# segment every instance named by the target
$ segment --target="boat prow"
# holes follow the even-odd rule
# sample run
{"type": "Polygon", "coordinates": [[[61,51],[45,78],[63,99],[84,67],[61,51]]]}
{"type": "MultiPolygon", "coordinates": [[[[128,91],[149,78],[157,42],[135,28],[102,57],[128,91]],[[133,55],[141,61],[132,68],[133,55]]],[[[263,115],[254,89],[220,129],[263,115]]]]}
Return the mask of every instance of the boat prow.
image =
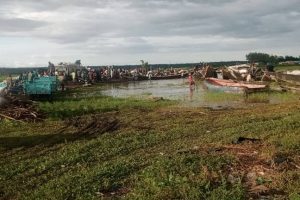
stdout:
{"type": "Polygon", "coordinates": [[[253,92],[264,91],[267,89],[267,85],[263,84],[257,84],[240,82],[236,81],[228,80],[213,78],[209,78],[205,79],[205,84],[208,89],[218,91],[226,92],[241,93],[245,93],[245,92],[249,93],[253,92]]]}

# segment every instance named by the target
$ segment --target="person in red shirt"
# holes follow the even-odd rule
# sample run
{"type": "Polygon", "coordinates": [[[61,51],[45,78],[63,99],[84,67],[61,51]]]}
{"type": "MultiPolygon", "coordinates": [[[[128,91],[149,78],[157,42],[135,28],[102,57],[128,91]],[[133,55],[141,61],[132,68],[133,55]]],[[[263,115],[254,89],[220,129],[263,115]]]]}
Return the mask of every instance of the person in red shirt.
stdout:
{"type": "Polygon", "coordinates": [[[188,77],[188,81],[190,86],[196,85],[195,84],[195,83],[193,79],[193,75],[191,72],[188,77]]]}

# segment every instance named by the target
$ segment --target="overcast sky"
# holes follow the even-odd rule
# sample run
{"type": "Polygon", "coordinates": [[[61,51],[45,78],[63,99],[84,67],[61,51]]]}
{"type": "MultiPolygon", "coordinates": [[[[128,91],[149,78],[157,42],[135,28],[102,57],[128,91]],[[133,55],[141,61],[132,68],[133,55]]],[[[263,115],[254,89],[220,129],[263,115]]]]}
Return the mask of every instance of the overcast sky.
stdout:
{"type": "Polygon", "coordinates": [[[173,63],[228,60],[245,60],[245,53],[256,51],[279,55],[287,55],[300,56],[300,0],[275,1],[271,0],[118,0],[0,0],[0,67],[35,66],[47,66],[48,60],[57,63],[61,61],[72,62],[80,58],[85,65],[137,64],[142,59],[152,63],[173,63]]]}

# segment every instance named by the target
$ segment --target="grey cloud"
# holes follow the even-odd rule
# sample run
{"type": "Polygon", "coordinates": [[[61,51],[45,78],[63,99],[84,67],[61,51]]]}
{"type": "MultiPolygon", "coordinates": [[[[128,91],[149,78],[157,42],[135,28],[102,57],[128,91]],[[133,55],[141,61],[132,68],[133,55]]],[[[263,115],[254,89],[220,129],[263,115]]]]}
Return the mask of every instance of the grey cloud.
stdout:
{"type": "Polygon", "coordinates": [[[1,28],[0,33],[16,32],[30,31],[34,29],[42,26],[45,25],[45,24],[38,21],[31,20],[18,18],[9,19],[3,18],[2,19],[0,15],[0,26],[1,28]]]}
{"type": "Polygon", "coordinates": [[[1,4],[4,5],[8,5],[18,7],[16,6],[20,6],[25,9],[35,11],[52,11],[62,7],[70,6],[85,7],[96,7],[100,5],[106,5],[108,2],[108,0],[99,1],[95,0],[63,0],[65,1],[59,0],[43,0],[39,1],[33,0],[25,0],[21,1],[17,0],[1,0],[1,4]]]}
{"type": "Polygon", "coordinates": [[[31,0],[1,0],[0,15],[0,26],[5,28],[0,30],[0,38],[2,33],[14,32],[11,37],[15,36],[17,31],[21,36],[26,35],[37,39],[49,41],[60,45],[68,51],[68,47],[76,47],[87,53],[103,53],[124,52],[128,53],[183,52],[191,52],[245,50],[259,48],[277,48],[289,46],[296,49],[295,44],[299,44],[300,7],[299,0],[280,1],[274,2],[270,0],[150,0],[146,1],[136,0],[45,0],[41,1],[31,0]],[[33,13],[50,13],[50,15],[42,18],[34,17],[13,18],[14,14],[33,13]],[[195,44],[180,41],[174,41],[170,44],[165,42],[169,37],[188,38],[195,39],[195,44]],[[205,43],[197,42],[198,38],[208,39],[214,36],[221,39],[205,43]],[[144,38],[159,37],[161,42],[153,44],[144,38]],[[233,40],[225,40],[228,38],[233,40]]]}
{"type": "MultiPolygon", "coordinates": [[[[77,0],[73,1],[65,0],[67,1],[50,0],[37,3],[32,0],[28,0],[23,4],[35,5],[36,9],[42,7],[51,9],[56,6],[56,10],[63,13],[66,10],[72,10],[76,13],[79,10],[86,10],[79,19],[67,22],[66,27],[73,33],[71,34],[67,31],[65,36],[62,32],[62,35],[52,37],[60,42],[73,42],[84,41],[94,36],[109,34],[116,36],[133,37],[131,36],[188,35],[212,35],[210,34],[225,35],[235,37],[253,37],[264,36],[273,32],[278,34],[292,31],[295,25],[299,25],[299,20],[287,18],[287,10],[298,11],[297,2],[293,0],[288,3],[282,3],[274,4],[270,1],[251,1],[252,5],[249,1],[239,0],[220,1],[220,0],[209,1],[183,0],[157,0],[143,1],[131,0],[121,9],[117,6],[119,1],[103,1],[89,0],[81,1],[77,0]],[[95,11],[96,8],[105,8],[110,7],[116,13],[111,13],[107,16],[100,14],[95,11]],[[278,14],[273,18],[266,19],[266,16],[274,14],[274,12],[278,14]],[[276,19],[281,17],[286,18],[282,21],[276,19]],[[80,20],[81,17],[87,20],[80,20]]],[[[51,38],[51,34],[47,35],[51,38]]]]}

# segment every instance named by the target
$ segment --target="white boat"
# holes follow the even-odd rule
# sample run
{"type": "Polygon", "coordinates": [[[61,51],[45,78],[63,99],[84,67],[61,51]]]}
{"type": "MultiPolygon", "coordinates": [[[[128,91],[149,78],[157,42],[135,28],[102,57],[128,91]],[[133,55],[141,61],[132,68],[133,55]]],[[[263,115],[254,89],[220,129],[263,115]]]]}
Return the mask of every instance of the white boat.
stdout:
{"type": "Polygon", "coordinates": [[[299,70],[295,70],[297,71],[287,72],[279,72],[275,73],[275,76],[278,81],[282,82],[286,82],[294,85],[298,85],[299,87],[300,83],[300,75],[299,70]]]}

